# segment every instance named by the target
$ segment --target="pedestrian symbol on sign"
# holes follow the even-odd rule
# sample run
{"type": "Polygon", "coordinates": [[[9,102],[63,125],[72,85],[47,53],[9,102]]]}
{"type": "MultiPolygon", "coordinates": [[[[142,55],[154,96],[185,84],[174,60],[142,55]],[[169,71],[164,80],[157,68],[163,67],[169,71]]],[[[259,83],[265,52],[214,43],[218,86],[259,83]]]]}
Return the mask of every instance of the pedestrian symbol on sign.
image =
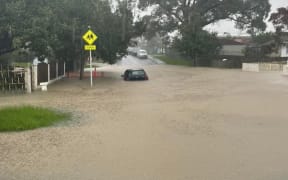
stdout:
{"type": "Polygon", "coordinates": [[[94,38],[93,34],[90,34],[86,37],[90,40],[93,40],[94,38]]]}

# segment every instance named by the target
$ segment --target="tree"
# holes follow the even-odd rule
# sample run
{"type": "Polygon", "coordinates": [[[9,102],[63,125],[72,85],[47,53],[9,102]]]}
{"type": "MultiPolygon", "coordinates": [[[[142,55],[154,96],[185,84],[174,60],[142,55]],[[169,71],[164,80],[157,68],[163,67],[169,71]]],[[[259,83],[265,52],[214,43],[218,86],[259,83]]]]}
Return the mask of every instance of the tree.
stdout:
{"type": "Polygon", "coordinates": [[[264,33],[260,33],[254,36],[252,36],[252,42],[258,44],[260,44],[267,43],[267,42],[275,40],[275,33],[269,32],[262,32],[264,33]]]}
{"type": "Polygon", "coordinates": [[[288,6],[287,8],[283,7],[282,8],[278,8],[277,11],[277,12],[271,14],[269,21],[273,23],[274,27],[275,27],[277,32],[284,30],[288,30],[288,6]]]}
{"type": "Polygon", "coordinates": [[[5,11],[5,16],[1,19],[6,22],[6,27],[2,25],[2,28],[9,28],[9,30],[13,39],[13,45],[15,49],[22,48],[27,48],[37,56],[41,60],[49,56],[52,52],[50,47],[49,42],[51,18],[55,16],[45,0],[41,0],[37,1],[33,0],[22,0],[24,1],[16,0],[10,1],[4,1],[5,11]]]}
{"type": "Polygon", "coordinates": [[[265,22],[263,20],[268,17],[270,9],[270,5],[268,0],[179,0],[172,0],[168,1],[164,0],[139,0],[139,7],[142,9],[153,6],[155,9],[152,15],[151,22],[156,24],[163,29],[169,32],[176,30],[180,30],[181,31],[190,26],[189,28],[194,30],[201,29],[207,25],[214,23],[220,20],[227,19],[235,21],[237,27],[243,29],[247,29],[251,33],[255,32],[256,29],[265,30],[266,26],[265,22]]]}
{"type": "Polygon", "coordinates": [[[164,0],[139,0],[139,7],[143,10],[149,7],[154,9],[151,16],[145,17],[143,21],[146,22],[146,30],[154,32],[169,33],[169,32],[178,31],[181,37],[177,37],[175,46],[179,51],[184,53],[195,59],[203,55],[216,53],[219,49],[219,46],[215,38],[215,34],[210,34],[202,29],[209,24],[217,23],[217,21],[226,19],[234,21],[237,28],[242,29],[246,29],[250,34],[254,34],[258,31],[263,31],[266,27],[264,20],[268,15],[270,10],[270,5],[268,0],[172,0],[168,1],[164,0]]]}
{"type": "Polygon", "coordinates": [[[96,55],[109,63],[114,63],[119,56],[124,56],[130,39],[135,33],[134,29],[132,12],[134,0],[119,1],[118,5],[113,8],[109,1],[97,0],[7,0],[0,0],[0,37],[4,36],[5,33],[10,32],[13,39],[13,44],[14,48],[25,48],[42,60],[47,57],[51,59],[55,59],[68,62],[68,64],[81,64],[83,68],[84,58],[85,60],[89,53],[84,53],[83,49],[84,43],[81,36],[87,31],[88,24],[98,36],[96,55]]]}
{"type": "Polygon", "coordinates": [[[197,32],[183,33],[183,36],[180,38],[176,38],[174,43],[174,47],[180,51],[181,53],[185,55],[193,58],[194,62],[193,64],[196,66],[198,65],[200,58],[209,58],[213,57],[218,54],[219,51],[221,47],[221,45],[218,40],[216,34],[210,34],[210,33],[206,31],[201,30],[197,32]]]}
{"type": "Polygon", "coordinates": [[[107,1],[100,1],[102,8],[97,7],[98,14],[102,16],[102,18],[93,19],[95,23],[94,27],[96,33],[99,37],[96,43],[98,48],[97,53],[104,59],[111,64],[115,62],[118,56],[122,57],[122,56],[126,55],[126,51],[130,40],[133,35],[133,21],[132,10],[129,4],[129,1],[121,1],[112,13],[110,5],[107,1]]]}

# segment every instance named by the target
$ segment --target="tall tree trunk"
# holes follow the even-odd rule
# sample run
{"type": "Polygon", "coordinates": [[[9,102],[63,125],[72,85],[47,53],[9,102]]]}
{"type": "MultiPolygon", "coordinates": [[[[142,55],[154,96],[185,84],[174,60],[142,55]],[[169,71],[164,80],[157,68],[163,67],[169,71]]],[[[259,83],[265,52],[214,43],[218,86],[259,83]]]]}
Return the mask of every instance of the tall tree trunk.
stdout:
{"type": "Polygon", "coordinates": [[[81,41],[81,45],[80,49],[81,47],[80,58],[80,74],[79,79],[82,80],[83,80],[84,69],[85,61],[83,58],[84,58],[83,53],[83,49],[82,49],[84,45],[83,46],[83,41],[81,41]]]}
{"type": "Polygon", "coordinates": [[[126,38],[126,28],[127,14],[127,4],[128,6],[127,0],[125,0],[124,4],[123,5],[123,10],[122,25],[122,34],[121,38],[122,42],[124,42],[126,38]]]}
{"type": "Polygon", "coordinates": [[[194,65],[193,66],[197,67],[198,65],[198,57],[196,52],[195,54],[194,61],[194,65]]]}

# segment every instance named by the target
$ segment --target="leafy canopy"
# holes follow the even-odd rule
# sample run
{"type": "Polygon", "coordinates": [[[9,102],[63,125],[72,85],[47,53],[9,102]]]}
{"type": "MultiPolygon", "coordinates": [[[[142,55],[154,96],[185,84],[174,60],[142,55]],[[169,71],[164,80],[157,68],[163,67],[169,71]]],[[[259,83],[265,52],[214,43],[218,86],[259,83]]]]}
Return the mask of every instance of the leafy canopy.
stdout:
{"type": "Polygon", "coordinates": [[[125,54],[130,38],[134,36],[133,25],[132,6],[130,6],[131,0],[127,1],[126,4],[119,0],[118,6],[112,7],[109,1],[99,0],[11,0],[0,0],[0,34],[10,32],[13,38],[13,46],[16,48],[25,48],[30,50],[33,54],[41,59],[48,57],[53,57],[56,59],[66,61],[74,61],[85,57],[83,50],[84,43],[81,36],[87,31],[88,24],[99,37],[97,44],[97,56],[112,64],[116,59],[117,55],[123,56],[125,54]]]}
{"type": "Polygon", "coordinates": [[[268,0],[168,0],[170,1],[162,0],[139,0],[139,6],[141,9],[145,9],[148,7],[155,7],[151,17],[151,24],[156,24],[164,30],[169,32],[175,30],[180,30],[187,28],[187,26],[191,26],[195,29],[201,29],[205,26],[216,22],[220,20],[227,19],[232,20],[236,22],[236,27],[242,29],[246,29],[251,33],[255,32],[257,29],[261,30],[265,30],[266,26],[265,22],[263,20],[268,17],[270,9],[270,5],[268,0]]]}
{"type": "Polygon", "coordinates": [[[288,30],[288,7],[281,7],[283,8],[279,8],[278,7],[277,12],[272,13],[270,17],[269,21],[272,22],[277,31],[288,30]]]}
{"type": "Polygon", "coordinates": [[[220,20],[228,19],[234,21],[237,28],[247,30],[247,32],[254,34],[258,31],[263,31],[266,27],[264,20],[267,18],[270,10],[270,5],[268,0],[168,0],[139,0],[139,8],[143,10],[149,8],[153,9],[152,14],[143,18],[143,21],[146,26],[148,37],[152,37],[155,32],[159,32],[163,34],[176,31],[179,32],[179,36],[174,39],[174,46],[181,52],[195,59],[199,56],[215,55],[218,53],[220,46],[217,41],[216,34],[210,33],[202,29],[207,25],[215,23],[220,20]]]}

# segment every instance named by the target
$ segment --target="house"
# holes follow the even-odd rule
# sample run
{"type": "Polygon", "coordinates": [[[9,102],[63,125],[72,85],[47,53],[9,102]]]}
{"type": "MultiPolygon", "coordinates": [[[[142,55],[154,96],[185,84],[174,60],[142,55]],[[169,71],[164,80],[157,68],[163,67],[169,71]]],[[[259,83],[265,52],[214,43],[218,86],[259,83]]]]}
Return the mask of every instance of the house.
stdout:
{"type": "Polygon", "coordinates": [[[241,57],[245,56],[245,49],[250,41],[250,39],[246,37],[236,37],[234,38],[230,37],[232,38],[219,38],[219,41],[222,46],[222,48],[220,51],[219,55],[222,56],[236,56],[241,57]]]}
{"type": "Polygon", "coordinates": [[[288,32],[281,32],[278,37],[274,39],[261,44],[251,44],[249,47],[249,49],[256,49],[260,54],[260,56],[265,56],[271,58],[287,58],[288,56],[288,32]]]}
{"type": "Polygon", "coordinates": [[[221,48],[217,57],[211,61],[211,65],[212,67],[225,68],[241,68],[242,66],[242,61],[244,60],[245,56],[245,50],[251,40],[251,37],[246,36],[234,37],[228,36],[230,37],[218,37],[218,39],[221,45],[221,48]]]}
{"type": "Polygon", "coordinates": [[[255,72],[266,71],[283,71],[287,76],[288,72],[288,68],[287,64],[288,60],[288,32],[281,32],[281,33],[274,37],[274,39],[268,41],[261,44],[251,44],[247,49],[248,54],[246,55],[251,59],[256,58],[257,61],[247,61],[243,63],[242,68],[243,71],[251,71],[255,72]]]}

